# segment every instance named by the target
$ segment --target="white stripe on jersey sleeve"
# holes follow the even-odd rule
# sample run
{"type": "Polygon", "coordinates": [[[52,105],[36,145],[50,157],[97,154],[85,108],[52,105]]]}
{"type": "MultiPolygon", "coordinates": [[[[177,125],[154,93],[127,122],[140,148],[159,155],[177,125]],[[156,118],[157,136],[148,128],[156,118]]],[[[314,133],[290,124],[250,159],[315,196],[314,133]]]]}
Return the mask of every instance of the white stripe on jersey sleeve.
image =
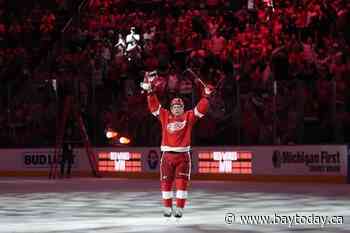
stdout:
{"type": "Polygon", "coordinates": [[[194,109],[194,112],[195,116],[199,117],[200,118],[201,118],[205,115],[201,113],[200,113],[197,108],[196,106],[194,109]]]}
{"type": "Polygon", "coordinates": [[[156,111],[152,112],[153,115],[157,117],[160,113],[161,105],[159,105],[158,109],[156,111]]]}

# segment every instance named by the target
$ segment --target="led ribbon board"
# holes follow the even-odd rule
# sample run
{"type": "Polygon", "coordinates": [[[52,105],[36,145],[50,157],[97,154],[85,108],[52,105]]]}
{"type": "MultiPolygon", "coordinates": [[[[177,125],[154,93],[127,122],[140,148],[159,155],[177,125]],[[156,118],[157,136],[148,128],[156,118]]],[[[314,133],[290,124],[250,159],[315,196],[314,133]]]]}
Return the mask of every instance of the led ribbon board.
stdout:
{"type": "Polygon", "coordinates": [[[252,152],[244,151],[198,151],[198,173],[206,173],[217,174],[221,173],[238,174],[252,174],[252,152]]]}
{"type": "Polygon", "coordinates": [[[102,172],[141,172],[141,153],[137,152],[99,152],[98,155],[98,170],[102,172]]]}

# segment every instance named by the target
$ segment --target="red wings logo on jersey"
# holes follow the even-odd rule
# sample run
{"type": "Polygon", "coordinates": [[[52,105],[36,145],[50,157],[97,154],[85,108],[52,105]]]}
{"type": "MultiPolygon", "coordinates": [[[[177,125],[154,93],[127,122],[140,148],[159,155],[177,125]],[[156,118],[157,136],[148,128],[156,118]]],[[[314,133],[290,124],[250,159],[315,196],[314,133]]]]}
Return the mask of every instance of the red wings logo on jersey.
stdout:
{"type": "Polygon", "coordinates": [[[167,128],[168,132],[173,133],[177,131],[182,130],[185,126],[187,122],[186,120],[182,122],[177,122],[177,121],[170,123],[167,124],[167,128]]]}

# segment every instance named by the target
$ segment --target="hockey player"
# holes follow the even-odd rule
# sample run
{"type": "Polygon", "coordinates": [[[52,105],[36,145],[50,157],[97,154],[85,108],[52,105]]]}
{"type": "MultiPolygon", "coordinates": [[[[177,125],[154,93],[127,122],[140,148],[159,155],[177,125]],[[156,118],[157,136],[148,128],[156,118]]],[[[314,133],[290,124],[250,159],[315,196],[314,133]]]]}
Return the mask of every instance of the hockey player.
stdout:
{"type": "Polygon", "coordinates": [[[197,105],[193,110],[184,111],[184,103],[181,98],[174,98],[171,102],[169,111],[161,106],[156,95],[153,91],[152,84],[146,74],[144,82],[141,83],[140,87],[148,93],[147,98],[149,108],[152,114],[158,118],[161,122],[162,136],[161,148],[162,154],[160,166],[160,175],[161,187],[164,209],[164,216],[169,217],[173,216],[177,218],[181,218],[187,197],[187,190],[188,182],[190,179],[191,165],[190,148],[192,128],[196,120],[204,116],[208,109],[208,98],[214,89],[210,86],[205,86],[203,96],[197,105]],[[175,180],[176,196],[176,207],[173,208],[173,196],[172,187],[175,180]]]}

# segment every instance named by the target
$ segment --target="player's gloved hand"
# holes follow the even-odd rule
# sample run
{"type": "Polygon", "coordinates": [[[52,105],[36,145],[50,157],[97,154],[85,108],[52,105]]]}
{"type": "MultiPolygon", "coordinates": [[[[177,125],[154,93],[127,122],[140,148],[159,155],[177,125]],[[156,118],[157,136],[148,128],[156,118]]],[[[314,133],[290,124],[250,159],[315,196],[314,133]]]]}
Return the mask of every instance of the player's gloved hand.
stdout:
{"type": "Polygon", "coordinates": [[[152,86],[151,83],[147,82],[142,82],[141,81],[140,86],[143,90],[148,92],[149,94],[152,90],[152,86]]]}
{"type": "Polygon", "coordinates": [[[141,89],[142,87],[142,94],[145,91],[149,93],[151,90],[151,83],[149,79],[149,72],[145,72],[144,77],[143,83],[142,81],[140,84],[141,89]]]}
{"type": "Polygon", "coordinates": [[[214,91],[215,90],[214,86],[213,86],[209,84],[204,88],[204,97],[208,97],[211,96],[211,95],[214,91]]]}

